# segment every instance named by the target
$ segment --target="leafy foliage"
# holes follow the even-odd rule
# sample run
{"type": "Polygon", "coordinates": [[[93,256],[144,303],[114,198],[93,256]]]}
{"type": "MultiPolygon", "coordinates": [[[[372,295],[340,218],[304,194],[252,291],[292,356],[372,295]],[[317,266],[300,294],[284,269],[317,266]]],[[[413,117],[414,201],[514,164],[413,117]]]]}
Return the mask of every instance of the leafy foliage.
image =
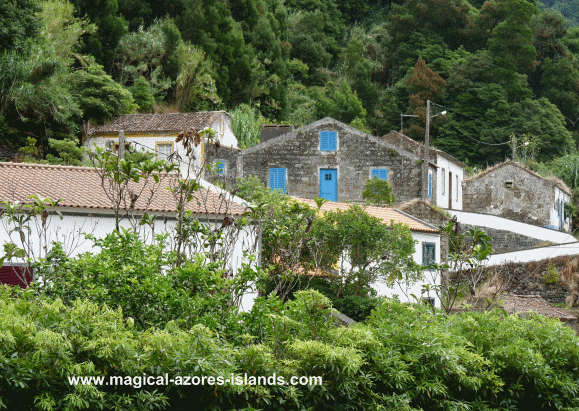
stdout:
{"type": "Polygon", "coordinates": [[[389,182],[386,180],[381,179],[375,176],[371,179],[366,180],[364,188],[362,192],[362,197],[368,204],[380,206],[389,205],[395,202],[395,198],[392,192],[392,188],[389,182]]]}

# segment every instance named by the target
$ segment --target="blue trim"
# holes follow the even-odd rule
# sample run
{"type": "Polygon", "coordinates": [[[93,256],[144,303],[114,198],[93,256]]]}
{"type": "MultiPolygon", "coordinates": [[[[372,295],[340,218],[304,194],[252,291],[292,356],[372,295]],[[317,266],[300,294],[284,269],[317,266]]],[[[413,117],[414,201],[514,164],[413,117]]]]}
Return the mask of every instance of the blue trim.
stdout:
{"type": "Polygon", "coordinates": [[[225,164],[223,160],[218,160],[217,164],[218,168],[218,174],[224,174],[225,172],[225,164]]]}
{"type": "Polygon", "coordinates": [[[371,176],[372,178],[375,176],[383,180],[387,180],[388,174],[388,169],[372,169],[371,172],[371,176]]]}
{"type": "Polygon", "coordinates": [[[281,189],[283,193],[286,193],[286,168],[269,168],[269,189],[276,190],[281,189]]]}
{"type": "Polygon", "coordinates": [[[320,151],[337,151],[337,131],[320,131],[320,151]]]}
{"type": "Polygon", "coordinates": [[[432,175],[433,174],[429,173],[428,178],[428,197],[431,198],[432,198],[432,175]]]}
{"type": "Polygon", "coordinates": [[[336,202],[337,200],[338,183],[337,178],[337,169],[320,169],[320,193],[319,197],[324,198],[328,200],[336,202]]]}

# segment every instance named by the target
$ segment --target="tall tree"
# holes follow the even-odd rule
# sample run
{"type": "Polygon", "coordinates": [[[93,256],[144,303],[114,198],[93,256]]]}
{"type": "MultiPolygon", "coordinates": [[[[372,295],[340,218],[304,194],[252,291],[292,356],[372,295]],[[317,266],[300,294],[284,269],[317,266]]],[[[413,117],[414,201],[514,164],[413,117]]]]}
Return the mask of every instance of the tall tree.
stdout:
{"type": "Polygon", "coordinates": [[[7,49],[10,50],[17,46],[21,46],[26,39],[34,37],[38,32],[40,25],[39,19],[36,14],[40,9],[38,2],[34,0],[19,0],[17,1],[4,1],[0,2],[0,52],[7,49]]]}

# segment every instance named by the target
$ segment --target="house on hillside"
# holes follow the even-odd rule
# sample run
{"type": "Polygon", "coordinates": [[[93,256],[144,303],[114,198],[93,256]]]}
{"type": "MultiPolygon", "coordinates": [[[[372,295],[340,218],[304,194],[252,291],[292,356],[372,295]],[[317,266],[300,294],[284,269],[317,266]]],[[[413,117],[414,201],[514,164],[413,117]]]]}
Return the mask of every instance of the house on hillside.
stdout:
{"type": "MultiPolygon", "coordinates": [[[[229,148],[236,156],[238,145],[237,139],[232,131],[231,116],[224,111],[216,111],[212,112],[178,113],[148,114],[130,114],[120,116],[105,124],[89,127],[84,130],[82,142],[83,147],[91,148],[93,144],[117,152],[119,145],[119,132],[124,131],[126,149],[137,150],[143,149],[155,152],[158,158],[165,159],[174,153],[187,160],[186,149],[181,143],[176,143],[175,140],[181,131],[193,129],[200,131],[210,128],[215,132],[214,141],[202,141],[194,153],[193,168],[188,170],[186,166],[181,166],[181,174],[185,176],[192,172],[196,174],[200,171],[202,166],[208,163],[205,156],[208,151],[212,154],[212,162],[216,146],[221,149],[220,153],[228,153],[229,148]]],[[[226,159],[226,154],[224,154],[224,165],[215,164],[216,168],[220,167],[222,169],[227,165],[228,169],[235,169],[235,164],[230,164],[226,159]]]]}
{"type": "MultiPolygon", "coordinates": [[[[439,230],[434,226],[418,219],[404,212],[394,208],[367,206],[362,206],[369,215],[379,218],[385,224],[396,223],[406,225],[410,230],[415,243],[414,261],[421,266],[426,266],[432,263],[441,263],[441,238],[439,230]]],[[[420,298],[423,284],[440,285],[440,278],[437,272],[429,270],[423,270],[423,281],[419,281],[413,284],[397,284],[390,286],[383,283],[377,283],[372,286],[378,293],[378,295],[391,297],[397,295],[402,301],[415,302],[411,294],[420,298]]],[[[335,211],[340,210],[345,211],[350,208],[352,204],[337,202],[325,202],[321,208],[320,212],[335,211]]],[[[440,307],[440,302],[435,293],[431,292],[421,297],[440,307]]],[[[295,198],[299,201],[305,203],[313,208],[317,208],[315,201],[310,199],[295,198]]]]}
{"type": "Polygon", "coordinates": [[[525,223],[554,229],[562,231],[569,231],[571,224],[571,217],[565,213],[565,205],[571,202],[573,192],[560,180],[553,177],[545,178],[518,163],[508,160],[465,180],[463,185],[464,197],[464,211],[494,215],[525,223]]]}
{"type": "MultiPolygon", "coordinates": [[[[325,118],[300,128],[283,133],[278,130],[266,130],[272,135],[257,145],[241,151],[241,159],[243,176],[255,175],[267,186],[273,189],[279,189],[288,194],[306,198],[322,197],[335,202],[362,202],[362,193],[366,180],[375,176],[387,180],[391,183],[396,200],[401,202],[421,197],[434,204],[438,204],[439,200],[448,207],[448,194],[458,182],[459,186],[462,178],[462,163],[437,150],[430,155],[431,161],[424,165],[424,156],[387,139],[372,136],[331,118],[325,118]],[[443,167],[445,179],[452,172],[452,187],[437,182],[443,167]]],[[[461,189],[450,204],[455,208],[461,208],[461,189]]]]}
{"type": "MultiPolygon", "coordinates": [[[[115,208],[107,192],[110,188],[95,168],[17,163],[0,163],[0,202],[27,204],[33,202],[29,197],[33,195],[59,202],[53,210],[62,213],[62,220],[55,214],[33,218],[30,224],[31,232],[25,231],[25,244],[34,258],[44,257],[51,247],[53,241],[62,242],[64,251],[69,255],[94,251],[93,242],[84,238],[83,232],[101,238],[112,232],[116,227],[115,208]],[[41,228],[43,221],[47,222],[46,236],[41,228]]],[[[223,231],[223,238],[230,242],[227,249],[212,249],[225,260],[224,267],[229,275],[234,275],[243,262],[247,262],[244,252],[259,253],[261,241],[257,225],[251,224],[238,231],[237,225],[231,223],[245,214],[246,207],[243,201],[224,192],[211,188],[203,188],[193,193],[194,198],[186,204],[185,209],[201,223],[213,229],[223,231]]],[[[178,175],[174,173],[158,174],[159,182],[152,178],[131,184],[120,196],[120,214],[125,217],[120,222],[120,227],[136,229],[146,242],[151,241],[153,233],[174,232],[176,225],[176,198],[168,188],[176,186],[178,175]],[[138,224],[145,213],[157,216],[153,221],[153,228],[138,224]]],[[[23,286],[24,274],[30,282],[30,272],[22,272],[23,259],[14,259],[4,262],[5,267],[0,271],[0,281],[23,286]]],[[[0,249],[5,243],[13,242],[22,247],[19,233],[12,230],[14,226],[5,215],[0,215],[0,249]]],[[[249,294],[244,297],[243,308],[250,308],[254,295],[249,294]]],[[[208,251],[202,248],[194,252],[208,251]]]]}
{"type": "MultiPolygon", "coordinates": [[[[435,179],[436,183],[436,187],[434,190],[434,200],[432,204],[445,209],[449,209],[462,210],[462,183],[464,179],[464,171],[466,165],[449,154],[434,147],[429,147],[429,153],[430,161],[437,166],[435,179]]],[[[405,150],[413,153],[421,158],[425,157],[425,146],[422,144],[396,131],[392,131],[380,138],[405,150]]]]}

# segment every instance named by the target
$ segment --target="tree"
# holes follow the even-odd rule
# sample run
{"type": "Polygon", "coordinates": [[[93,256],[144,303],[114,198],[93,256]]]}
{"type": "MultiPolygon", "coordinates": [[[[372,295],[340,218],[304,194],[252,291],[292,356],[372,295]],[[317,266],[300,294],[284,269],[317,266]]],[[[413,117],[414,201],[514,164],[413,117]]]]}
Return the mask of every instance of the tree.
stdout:
{"type": "Polygon", "coordinates": [[[362,197],[368,204],[380,206],[389,205],[395,202],[395,198],[392,192],[392,188],[390,184],[387,180],[381,179],[375,176],[371,179],[366,180],[364,189],[362,192],[362,197]]]}
{"type": "Polygon", "coordinates": [[[423,140],[424,130],[421,125],[425,123],[426,119],[426,101],[430,100],[435,102],[442,101],[445,91],[446,81],[437,73],[428,67],[423,59],[419,58],[413,70],[411,75],[405,82],[409,94],[410,94],[408,111],[419,116],[417,123],[412,124],[409,135],[419,141],[423,140]]]}
{"type": "Polygon", "coordinates": [[[335,211],[326,212],[322,219],[316,220],[312,229],[313,237],[323,244],[324,249],[328,256],[322,260],[323,268],[330,270],[336,266],[339,266],[339,275],[332,276],[330,280],[337,298],[345,292],[355,295],[367,295],[370,286],[377,281],[392,283],[396,281],[413,282],[419,279],[421,275],[418,265],[413,261],[415,242],[408,227],[400,224],[384,224],[378,218],[368,215],[361,206],[353,205],[345,211],[335,211]]]}
{"type": "Polygon", "coordinates": [[[76,101],[83,112],[83,118],[93,120],[100,123],[122,114],[127,114],[135,111],[136,107],[132,96],[130,92],[117,83],[106,73],[101,65],[94,63],[87,68],[75,71],[70,77],[71,91],[76,101]]]}
{"type": "Polygon", "coordinates": [[[34,0],[19,0],[17,1],[3,1],[0,5],[0,52],[13,49],[16,47],[21,48],[27,38],[34,38],[38,33],[40,26],[40,22],[36,13],[40,10],[39,4],[34,0]]]}
{"type": "Polygon", "coordinates": [[[138,107],[141,112],[152,112],[154,109],[155,101],[150,83],[142,76],[139,76],[135,81],[133,86],[129,89],[138,107]]]}

